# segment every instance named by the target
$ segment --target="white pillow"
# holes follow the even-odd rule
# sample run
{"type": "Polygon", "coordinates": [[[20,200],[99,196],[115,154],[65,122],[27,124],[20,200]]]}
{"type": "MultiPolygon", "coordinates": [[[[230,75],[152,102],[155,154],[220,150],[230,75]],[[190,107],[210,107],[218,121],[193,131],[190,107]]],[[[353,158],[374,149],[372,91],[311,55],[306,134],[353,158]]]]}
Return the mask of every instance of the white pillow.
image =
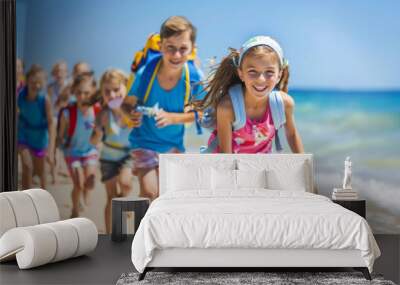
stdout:
{"type": "Polygon", "coordinates": [[[236,170],[237,182],[237,186],[239,189],[242,188],[268,188],[267,172],[266,168],[262,170],[236,170]]]}
{"type": "Polygon", "coordinates": [[[268,171],[267,174],[268,188],[276,190],[283,190],[307,192],[307,184],[306,177],[304,171],[304,165],[298,165],[289,172],[285,172],[281,171],[273,170],[268,171]]]}
{"type": "Polygon", "coordinates": [[[309,189],[312,189],[311,180],[311,172],[308,160],[299,160],[288,157],[284,159],[265,160],[261,159],[247,160],[242,159],[238,161],[238,169],[243,170],[254,170],[267,169],[267,189],[278,190],[298,191],[305,192],[309,189]]]}
{"type": "Polygon", "coordinates": [[[211,173],[212,189],[215,190],[230,190],[228,191],[236,190],[236,183],[237,185],[236,178],[236,170],[228,169],[218,169],[213,167],[212,169],[211,167],[211,173]]]}
{"type": "Polygon", "coordinates": [[[210,177],[211,167],[205,166],[186,165],[177,163],[169,162],[167,168],[168,173],[167,182],[167,191],[181,191],[199,189],[211,189],[211,181],[210,177]]]}

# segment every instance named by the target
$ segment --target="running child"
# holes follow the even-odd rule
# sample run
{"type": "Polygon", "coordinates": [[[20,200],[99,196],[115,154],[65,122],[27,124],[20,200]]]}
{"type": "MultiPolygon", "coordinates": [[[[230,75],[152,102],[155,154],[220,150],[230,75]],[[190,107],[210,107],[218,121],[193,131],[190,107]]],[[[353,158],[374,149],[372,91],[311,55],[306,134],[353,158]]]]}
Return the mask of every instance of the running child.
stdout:
{"type": "Polygon", "coordinates": [[[131,130],[124,121],[120,108],[122,102],[127,93],[126,86],[128,79],[124,73],[116,69],[110,69],[103,74],[100,83],[100,92],[102,100],[102,109],[96,116],[95,127],[92,134],[91,141],[94,146],[102,141],[102,146],[100,154],[100,160],[101,180],[105,185],[107,193],[107,200],[104,213],[106,229],[106,233],[111,233],[111,206],[112,198],[119,196],[127,196],[132,189],[133,178],[132,173],[133,161],[130,155],[130,146],[129,137],[131,130]],[[118,195],[118,187],[120,191],[118,195]]]}
{"type": "Polygon", "coordinates": [[[208,107],[214,108],[215,128],[208,142],[209,152],[236,153],[271,153],[274,139],[278,151],[283,150],[277,132],[281,126],[284,126],[287,140],[292,152],[297,153],[304,152],[302,141],[296,128],[293,113],[295,103],[293,98],[287,94],[288,89],[289,67],[279,44],[272,38],[265,36],[258,36],[250,39],[244,43],[240,51],[232,50],[228,56],[224,58],[212,76],[208,85],[208,93],[200,105],[199,109],[204,110],[208,107]]]}
{"type": "Polygon", "coordinates": [[[94,189],[96,168],[98,157],[98,152],[95,146],[90,143],[90,138],[94,127],[96,107],[89,104],[91,97],[95,93],[96,87],[96,83],[92,73],[84,73],[76,77],[71,87],[72,94],[74,94],[76,101],[60,111],[60,119],[57,137],[57,145],[61,145],[69,172],[73,182],[72,201],[72,210],[71,217],[75,217],[79,216],[80,206],[80,197],[82,192],[86,206],[88,203],[88,193],[94,189]]]}
{"type": "Polygon", "coordinates": [[[54,65],[51,72],[52,78],[53,76],[53,81],[48,85],[47,90],[48,95],[51,100],[53,109],[55,111],[52,113],[57,114],[58,112],[59,106],[57,106],[58,97],[59,97],[62,90],[67,84],[68,69],[67,64],[65,61],[60,61],[55,64],[54,65]]]}
{"type": "MultiPolygon", "coordinates": [[[[133,84],[122,106],[125,113],[131,116],[133,128],[130,136],[130,140],[134,162],[134,174],[138,175],[140,186],[140,196],[147,197],[152,200],[158,197],[158,167],[159,161],[158,157],[159,153],[177,153],[185,151],[184,143],[184,123],[193,122],[196,116],[196,112],[190,112],[186,107],[189,97],[193,97],[200,93],[200,85],[189,85],[193,80],[196,74],[191,75],[188,66],[188,59],[195,47],[196,29],[186,18],[178,16],[169,17],[162,25],[160,32],[160,55],[138,70],[133,84]],[[158,106],[159,110],[154,117],[141,114],[131,110],[137,105],[148,107],[158,106]]],[[[197,74],[197,83],[202,79],[197,74]]]]}
{"type": "Polygon", "coordinates": [[[60,161],[59,156],[60,158],[61,153],[55,149],[55,146],[57,118],[60,108],[58,104],[60,95],[62,90],[66,85],[66,82],[68,74],[68,69],[67,65],[65,61],[58,61],[53,67],[51,73],[53,80],[47,87],[47,93],[49,97],[52,104],[52,109],[53,117],[55,124],[53,124],[54,129],[53,133],[54,137],[50,137],[49,153],[54,154],[58,158],[51,161],[48,156],[47,162],[49,163],[51,176],[52,176],[52,184],[56,184],[57,161],[60,161]]]}
{"type": "Polygon", "coordinates": [[[45,159],[49,141],[49,134],[53,129],[52,125],[53,121],[51,107],[51,103],[46,94],[43,90],[45,86],[46,76],[45,71],[38,65],[33,65],[27,74],[27,86],[20,91],[17,101],[18,113],[17,123],[18,131],[17,135],[18,149],[22,164],[22,189],[28,189],[32,187],[32,179],[34,175],[38,175],[40,179],[40,185],[42,189],[46,189],[45,159]]]}

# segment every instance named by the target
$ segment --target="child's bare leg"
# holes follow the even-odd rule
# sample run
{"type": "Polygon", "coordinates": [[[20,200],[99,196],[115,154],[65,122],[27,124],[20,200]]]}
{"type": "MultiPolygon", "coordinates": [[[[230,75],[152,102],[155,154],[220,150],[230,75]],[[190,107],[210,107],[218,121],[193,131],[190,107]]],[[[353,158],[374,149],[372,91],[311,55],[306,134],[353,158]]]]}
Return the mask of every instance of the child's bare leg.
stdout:
{"type": "Polygon", "coordinates": [[[132,169],[128,167],[125,167],[120,170],[120,173],[118,177],[118,181],[121,191],[122,196],[125,197],[132,191],[133,177],[132,173],[132,169]]]}
{"type": "Polygon", "coordinates": [[[27,189],[31,188],[32,184],[33,168],[31,157],[28,149],[24,148],[18,150],[21,159],[22,169],[22,174],[21,185],[22,189],[27,189]]]}
{"type": "Polygon", "coordinates": [[[79,216],[80,206],[80,195],[82,191],[83,187],[83,174],[81,169],[79,168],[72,168],[71,172],[70,170],[71,177],[73,181],[73,190],[71,194],[72,202],[72,209],[71,218],[73,218],[79,216]]]}
{"type": "Polygon", "coordinates": [[[57,160],[56,167],[56,168],[58,171],[57,173],[62,176],[67,177],[69,177],[68,170],[67,171],[67,166],[63,158],[62,151],[61,152],[58,148],[56,151],[57,160]]]}
{"type": "Polygon", "coordinates": [[[112,198],[116,197],[117,195],[117,176],[106,181],[105,184],[106,189],[107,193],[107,201],[104,213],[105,220],[106,232],[107,234],[111,233],[111,216],[112,198]]]}
{"type": "Polygon", "coordinates": [[[139,180],[140,188],[140,192],[139,196],[142,197],[146,197],[150,199],[151,201],[158,197],[158,176],[157,169],[155,168],[147,168],[145,169],[137,169],[137,172],[139,180]]]}
{"type": "Polygon", "coordinates": [[[94,189],[95,181],[96,165],[87,165],[85,166],[84,167],[84,184],[83,193],[84,201],[85,205],[89,205],[89,193],[94,189]]]}
{"type": "Polygon", "coordinates": [[[42,189],[46,189],[47,183],[46,183],[47,181],[45,171],[45,157],[37,157],[32,154],[31,153],[31,158],[33,162],[33,166],[34,172],[35,173],[39,176],[40,180],[40,185],[42,189]]]}

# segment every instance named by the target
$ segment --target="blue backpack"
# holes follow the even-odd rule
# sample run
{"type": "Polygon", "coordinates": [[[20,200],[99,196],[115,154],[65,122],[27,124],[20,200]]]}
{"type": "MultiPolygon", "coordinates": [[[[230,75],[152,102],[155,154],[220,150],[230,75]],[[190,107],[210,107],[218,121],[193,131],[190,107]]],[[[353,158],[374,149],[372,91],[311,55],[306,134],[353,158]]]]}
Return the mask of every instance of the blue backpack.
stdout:
{"type": "MultiPolygon", "coordinates": [[[[151,60],[149,60],[143,68],[143,72],[139,86],[138,91],[138,95],[143,96],[143,100],[140,104],[145,104],[148,98],[161,63],[161,54],[153,56],[151,60]]],[[[202,74],[200,70],[196,67],[193,61],[188,61],[184,66],[185,93],[184,105],[188,104],[192,90],[194,85],[199,83],[202,78],[202,74]]]]}
{"type": "MultiPolygon", "coordinates": [[[[283,149],[278,132],[286,122],[285,112],[283,100],[280,92],[274,90],[269,95],[269,104],[276,132],[275,137],[275,147],[277,152],[281,152],[283,149]]],[[[229,95],[231,99],[235,116],[235,120],[232,125],[233,131],[243,128],[246,122],[246,116],[243,93],[241,84],[236,84],[229,88],[229,95]]],[[[208,129],[216,130],[216,116],[214,107],[209,107],[204,111],[203,116],[200,122],[201,126],[208,129]]],[[[205,147],[201,147],[200,152],[203,153],[214,153],[219,144],[217,135],[214,140],[211,141],[209,145],[205,147]]]]}
{"type": "MultiPolygon", "coordinates": [[[[137,95],[143,96],[143,102],[140,104],[145,104],[147,100],[160,66],[162,56],[160,52],[159,42],[161,39],[159,34],[150,34],[143,49],[135,53],[131,68],[131,74],[127,86],[128,92],[131,88],[135,77],[134,75],[140,68],[144,68],[142,78],[137,95]]],[[[185,84],[185,106],[189,101],[190,97],[193,86],[203,79],[203,72],[196,66],[194,61],[197,55],[197,50],[193,47],[192,53],[188,56],[188,60],[184,66],[185,84]]]]}

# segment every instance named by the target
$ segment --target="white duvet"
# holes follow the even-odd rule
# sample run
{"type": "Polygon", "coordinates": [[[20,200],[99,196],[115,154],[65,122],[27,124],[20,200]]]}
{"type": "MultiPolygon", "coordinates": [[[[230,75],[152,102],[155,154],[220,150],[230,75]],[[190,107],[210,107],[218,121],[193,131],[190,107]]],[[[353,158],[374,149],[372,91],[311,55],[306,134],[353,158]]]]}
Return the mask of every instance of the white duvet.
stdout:
{"type": "Polygon", "coordinates": [[[256,189],[249,189],[240,191],[211,193],[192,191],[166,193],[154,201],[143,219],[135,235],[132,246],[132,261],[136,269],[141,273],[152,258],[155,249],[176,248],[259,248],[344,249],[359,249],[367,267],[372,271],[374,260],[380,256],[380,252],[369,226],[365,219],[354,213],[334,203],[324,196],[303,192],[256,189]]]}

